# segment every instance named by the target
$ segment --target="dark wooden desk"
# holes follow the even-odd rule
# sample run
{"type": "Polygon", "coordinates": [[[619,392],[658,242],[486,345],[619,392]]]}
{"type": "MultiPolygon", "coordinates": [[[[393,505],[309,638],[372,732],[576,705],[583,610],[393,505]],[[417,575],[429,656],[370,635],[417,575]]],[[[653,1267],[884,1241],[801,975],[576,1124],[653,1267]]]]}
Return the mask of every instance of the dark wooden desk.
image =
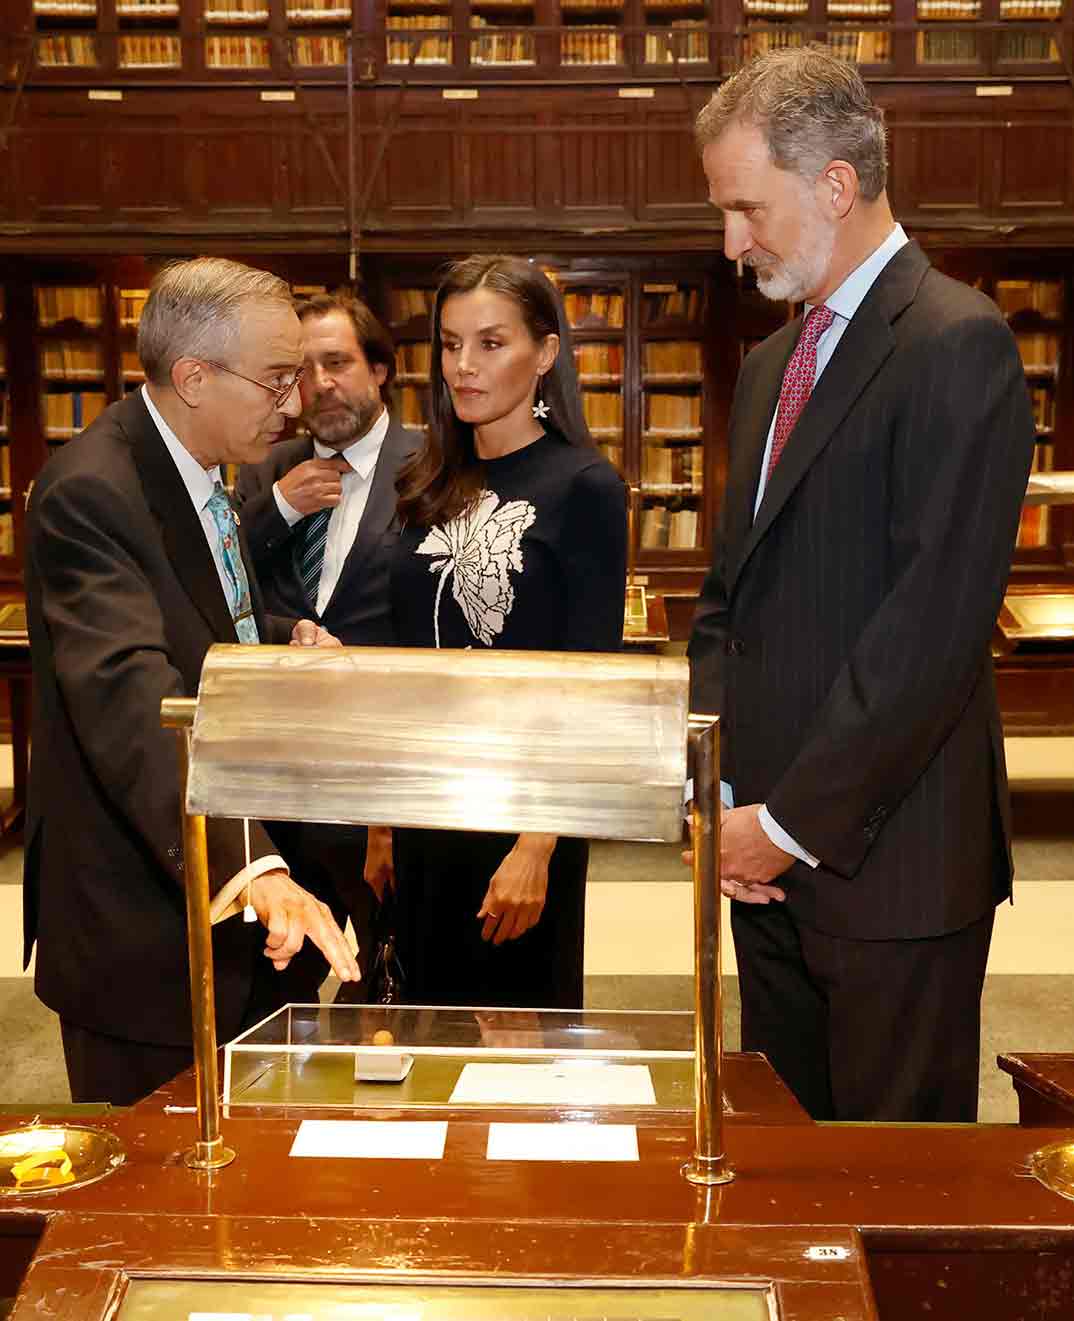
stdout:
{"type": "Polygon", "coordinates": [[[1027,1054],[1002,1054],[997,1057],[998,1067],[1011,1076],[1019,1104],[1019,1123],[1026,1126],[1054,1126],[1067,1125],[1074,1130],[1074,1054],[1044,1053],[1027,1054]]]}
{"type": "MultiPolygon", "coordinates": [[[[1035,1321],[1074,1314],[1074,1203],[1052,1194],[1025,1174],[1030,1153],[1063,1132],[1005,1126],[955,1127],[728,1123],[727,1148],[739,1177],[726,1187],[700,1191],[684,1181],[680,1167],[692,1152],[693,1127],[677,1114],[639,1127],[636,1164],[488,1162],[488,1116],[450,1120],[443,1160],[291,1159],[298,1118],[260,1114],[224,1118],[223,1139],[239,1153],[233,1165],[213,1175],[191,1173],[179,1158],[194,1136],[193,1116],[165,1114],[160,1097],[94,1122],[120,1136],[129,1156],[114,1175],[84,1188],[5,1199],[0,1211],[0,1237],[13,1240],[12,1262],[40,1237],[12,1321],[39,1321],[40,1317],[104,1321],[131,1276],[354,1280],[615,1278],[638,1281],[738,1278],[775,1281],[785,1321],[871,1321],[874,1315],[863,1275],[868,1271],[880,1321],[926,1316],[932,1321],[1035,1321]],[[810,1260],[806,1249],[829,1244],[847,1250],[842,1260],[810,1260]]],[[[429,1118],[412,1110],[392,1118],[429,1118]]]]}

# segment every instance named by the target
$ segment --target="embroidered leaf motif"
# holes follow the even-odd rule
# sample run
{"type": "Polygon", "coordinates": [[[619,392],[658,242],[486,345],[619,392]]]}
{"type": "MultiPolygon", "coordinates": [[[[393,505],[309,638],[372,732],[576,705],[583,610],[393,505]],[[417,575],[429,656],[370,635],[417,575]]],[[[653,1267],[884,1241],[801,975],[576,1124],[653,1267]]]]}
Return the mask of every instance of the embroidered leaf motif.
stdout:
{"type": "Polygon", "coordinates": [[[434,557],[429,571],[440,575],[434,608],[435,646],[440,647],[439,628],[439,609],[441,593],[448,575],[453,573],[452,592],[474,637],[485,645],[490,645],[501,632],[514,603],[514,591],[508,571],[523,572],[521,542],[523,534],[534,522],[536,511],[528,501],[516,500],[502,504],[493,492],[487,490],[475,504],[442,527],[432,528],[418,547],[418,553],[434,557]]]}

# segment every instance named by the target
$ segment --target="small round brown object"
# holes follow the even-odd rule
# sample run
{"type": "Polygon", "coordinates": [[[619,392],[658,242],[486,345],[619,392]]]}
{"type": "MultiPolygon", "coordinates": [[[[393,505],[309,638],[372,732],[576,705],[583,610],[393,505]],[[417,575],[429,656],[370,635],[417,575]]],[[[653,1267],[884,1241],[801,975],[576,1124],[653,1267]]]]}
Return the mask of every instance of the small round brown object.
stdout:
{"type": "Polygon", "coordinates": [[[373,1034],[373,1044],[376,1046],[389,1046],[394,1045],[395,1040],[392,1032],[387,1029],[380,1029],[373,1034]]]}

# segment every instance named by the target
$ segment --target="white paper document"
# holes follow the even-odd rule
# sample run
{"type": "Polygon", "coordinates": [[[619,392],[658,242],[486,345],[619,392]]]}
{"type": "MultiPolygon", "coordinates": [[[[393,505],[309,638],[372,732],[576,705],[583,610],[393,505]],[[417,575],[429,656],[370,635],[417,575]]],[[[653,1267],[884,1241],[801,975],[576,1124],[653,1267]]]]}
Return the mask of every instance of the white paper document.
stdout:
{"type": "Polygon", "coordinates": [[[605,1064],[585,1059],[551,1062],[511,1064],[505,1063],[469,1063],[465,1065],[449,1100],[456,1103],[598,1106],[609,1105],[648,1106],[657,1103],[648,1065],[605,1064]]]}
{"type": "Polygon", "coordinates": [[[306,1120],[301,1123],[290,1151],[292,1157],[366,1158],[375,1159],[439,1159],[443,1157],[447,1128],[447,1121],[360,1121],[306,1120]]]}
{"type": "Polygon", "coordinates": [[[572,1122],[535,1124],[490,1123],[486,1155],[488,1160],[575,1161],[609,1161],[622,1162],[639,1160],[636,1126],[620,1124],[593,1124],[572,1122]]]}

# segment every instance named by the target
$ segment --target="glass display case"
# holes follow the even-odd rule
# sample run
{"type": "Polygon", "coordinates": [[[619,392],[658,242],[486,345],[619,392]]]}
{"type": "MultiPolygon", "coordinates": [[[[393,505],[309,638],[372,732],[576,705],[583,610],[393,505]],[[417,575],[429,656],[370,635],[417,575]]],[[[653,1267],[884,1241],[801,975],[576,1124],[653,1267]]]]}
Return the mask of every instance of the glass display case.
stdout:
{"type": "Polygon", "coordinates": [[[692,1110],[694,1105],[694,1016],[681,1011],[521,1010],[394,1005],[288,1005],[226,1045],[223,1096],[226,1106],[341,1108],[392,1107],[547,1109],[692,1110]]]}
{"type": "Polygon", "coordinates": [[[662,1321],[771,1321],[780,1315],[772,1283],[745,1281],[639,1284],[633,1281],[591,1283],[379,1283],[280,1282],[260,1280],[134,1280],[130,1281],[118,1312],[118,1321],[191,1321],[195,1318],[261,1321],[353,1321],[357,1318],[388,1321],[501,1321],[504,1316],[526,1321],[662,1321]]]}

